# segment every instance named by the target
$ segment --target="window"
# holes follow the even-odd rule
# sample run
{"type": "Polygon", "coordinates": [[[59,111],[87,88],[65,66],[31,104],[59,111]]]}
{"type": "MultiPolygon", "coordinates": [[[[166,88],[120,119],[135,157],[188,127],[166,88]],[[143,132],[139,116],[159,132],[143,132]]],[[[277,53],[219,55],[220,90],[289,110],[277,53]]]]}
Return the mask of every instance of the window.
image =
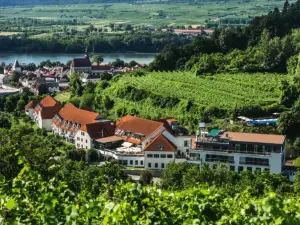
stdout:
{"type": "Polygon", "coordinates": [[[135,160],[135,165],[138,165],[138,160],[135,160]]]}
{"type": "Polygon", "coordinates": [[[239,173],[243,171],[243,166],[239,166],[238,169],[238,171],[239,173]]]}
{"type": "Polygon", "coordinates": [[[190,141],[186,140],[184,142],[184,147],[189,147],[189,142],[190,141]]]}
{"type": "Polygon", "coordinates": [[[161,156],[160,154],[161,158],[166,158],[166,154],[161,154],[161,156]]]}
{"type": "Polygon", "coordinates": [[[140,163],[140,165],[143,165],[143,160],[141,160],[140,163]]]}
{"type": "Polygon", "coordinates": [[[148,163],[148,168],[151,168],[151,163],[148,163]]]}
{"type": "Polygon", "coordinates": [[[123,160],[123,165],[127,166],[125,165],[127,165],[127,160],[123,160]]]}
{"type": "Polygon", "coordinates": [[[236,144],[235,146],[235,150],[238,151],[240,150],[240,144],[236,144]]]}
{"type": "Polygon", "coordinates": [[[86,134],[83,132],[81,132],[81,135],[84,136],[86,134]]]}
{"type": "Polygon", "coordinates": [[[158,168],[158,163],[155,163],[155,168],[158,168]]]}
{"type": "Polygon", "coordinates": [[[251,172],[252,172],[252,167],[247,167],[247,170],[251,172]]]}
{"type": "Polygon", "coordinates": [[[80,139],[78,136],[77,138],[78,142],[80,139]]]}
{"type": "Polygon", "coordinates": [[[230,171],[235,171],[235,166],[230,166],[230,171]]]}
{"type": "Polygon", "coordinates": [[[83,139],[81,137],[81,142],[83,142],[83,139]]]}
{"type": "Polygon", "coordinates": [[[159,158],[159,154],[154,154],[154,158],[159,158]]]}
{"type": "Polygon", "coordinates": [[[165,168],[164,163],[161,163],[161,168],[165,168]]]}
{"type": "Polygon", "coordinates": [[[157,146],[157,150],[159,151],[163,151],[164,147],[163,145],[159,144],[157,146]]]}
{"type": "Polygon", "coordinates": [[[167,158],[173,158],[173,155],[169,154],[168,153],[167,158]]]}
{"type": "Polygon", "coordinates": [[[130,160],[130,165],[133,165],[133,160],[130,160]]]}
{"type": "Polygon", "coordinates": [[[149,158],[153,158],[153,154],[147,154],[148,159],[149,158]]]}
{"type": "Polygon", "coordinates": [[[88,143],[87,139],[86,142],[87,143],[88,143]]]}

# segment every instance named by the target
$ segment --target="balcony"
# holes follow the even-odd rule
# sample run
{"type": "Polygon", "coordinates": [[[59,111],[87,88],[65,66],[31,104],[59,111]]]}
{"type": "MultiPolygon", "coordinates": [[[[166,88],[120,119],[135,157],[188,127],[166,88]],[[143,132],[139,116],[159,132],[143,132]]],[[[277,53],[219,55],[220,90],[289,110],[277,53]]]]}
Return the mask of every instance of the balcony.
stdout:
{"type": "Polygon", "coordinates": [[[260,155],[264,155],[266,156],[271,155],[272,152],[261,152],[250,150],[251,151],[244,150],[228,149],[220,149],[204,148],[195,148],[197,149],[193,149],[191,150],[196,152],[199,151],[208,151],[224,153],[232,153],[249,154],[260,155]]]}
{"type": "Polygon", "coordinates": [[[269,166],[269,162],[264,162],[250,161],[239,161],[239,164],[244,165],[250,165],[265,166],[269,166]]]}
{"type": "Polygon", "coordinates": [[[211,158],[207,158],[206,157],[205,162],[214,162],[227,163],[234,164],[234,160],[228,159],[217,159],[211,158]]]}

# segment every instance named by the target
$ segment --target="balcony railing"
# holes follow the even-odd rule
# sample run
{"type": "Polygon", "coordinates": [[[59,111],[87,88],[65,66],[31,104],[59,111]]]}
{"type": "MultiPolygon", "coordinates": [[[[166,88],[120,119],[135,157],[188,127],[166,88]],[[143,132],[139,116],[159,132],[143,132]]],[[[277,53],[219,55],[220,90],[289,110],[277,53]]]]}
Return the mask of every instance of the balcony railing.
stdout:
{"type": "Polygon", "coordinates": [[[234,163],[234,160],[226,159],[220,159],[206,158],[205,161],[208,162],[215,162],[230,163],[234,163]]]}
{"type": "Polygon", "coordinates": [[[248,165],[252,165],[265,166],[269,166],[269,162],[263,162],[249,161],[239,161],[239,164],[248,165]]]}
{"type": "Polygon", "coordinates": [[[218,152],[235,153],[249,154],[266,155],[271,155],[272,152],[261,152],[250,150],[251,151],[243,150],[227,149],[220,149],[204,148],[195,148],[197,149],[192,149],[192,151],[209,151],[218,152]]]}

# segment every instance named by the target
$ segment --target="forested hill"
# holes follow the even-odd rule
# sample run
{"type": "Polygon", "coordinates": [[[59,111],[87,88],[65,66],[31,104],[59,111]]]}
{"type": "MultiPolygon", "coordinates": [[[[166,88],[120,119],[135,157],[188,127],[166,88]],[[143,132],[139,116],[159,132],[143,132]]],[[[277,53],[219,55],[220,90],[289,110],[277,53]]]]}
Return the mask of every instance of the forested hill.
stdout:
{"type": "MultiPolygon", "coordinates": [[[[207,0],[167,0],[163,1],[155,0],[0,0],[0,6],[14,6],[35,5],[57,5],[78,4],[84,4],[105,3],[139,3],[143,2],[148,3],[164,3],[162,2],[169,3],[178,3],[180,2],[193,3],[208,2],[207,0]]],[[[219,0],[210,0],[209,2],[224,2],[237,1],[235,0],[227,0],[223,1],[219,0]]],[[[248,2],[253,0],[242,0],[238,2],[248,2]]]]}

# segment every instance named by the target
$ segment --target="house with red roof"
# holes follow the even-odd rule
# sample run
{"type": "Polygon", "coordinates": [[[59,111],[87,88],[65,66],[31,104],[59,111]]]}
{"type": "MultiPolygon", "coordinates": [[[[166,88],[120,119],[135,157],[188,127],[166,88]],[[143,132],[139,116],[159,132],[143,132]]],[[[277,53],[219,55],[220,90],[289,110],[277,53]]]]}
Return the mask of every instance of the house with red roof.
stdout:
{"type": "Polygon", "coordinates": [[[98,113],[93,112],[75,107],[72,103],[69,103],[59,111],[54,117],[52,123],[52,132],[55,134],[60,136],[67,141],[71,143],[75,144],[76,148],[80,148],[89,149],[93,148],[93,140],[113,135],[114,133],[114,125],[111,124],[111,121],[103,119],[98,113]]]}
{"type": "Polygon", "coordinates": [[[33,100],[29,102],[25,107],[25,114],[28,115],[32,120],[33,118],[34,108],[35,108],[38,103],[38,102],[37,100],[33,100]]]}
{"type": "Polygon", "coordinates": [[[86,54],[84,58],[77,58],[73,59],[71,64],[70,71],[71,72],[76,72],[83,73],[81,72],[91,73],[92,71],[92,64],[88,55],[86,54]]]}
{"type": "MultiPolygon", "coordinates": [[[[33,113],[33,118],[37,124],[39,128],[43,128],[47,130],[47,131],[51,131],[52,129],[52,120],[57,113],[59,112],[62,107],[60,103],[50,96],[46,96],[45,98],[38,102],[34,108],[33,113]]],[[[29,103],[28,108],[28,109],[33,105],[29,103]]]]}
{"type": "MultiPolygon", "coordinates": [[[[176,157],[181,157],[181,154],[178,155],[178,150],[183,148],[176,146],[180,142],[176,139],[181,135],[175,135],[176,133],[169,124],[165,120],[157,121],[140,118],[135,116],[128,115],[121,118],[117,121],[114,136],[104,138],[100,138],[96,140],[95,148],[99,150],[103,154],[114,158],[120,161],[121,164],[125,166],[140,167],[152,169],[163,169],[169,162],[174,161],[176,157]]],[[[175,123],[176,119],[170,119],[170,123],[175,123]]]]}

